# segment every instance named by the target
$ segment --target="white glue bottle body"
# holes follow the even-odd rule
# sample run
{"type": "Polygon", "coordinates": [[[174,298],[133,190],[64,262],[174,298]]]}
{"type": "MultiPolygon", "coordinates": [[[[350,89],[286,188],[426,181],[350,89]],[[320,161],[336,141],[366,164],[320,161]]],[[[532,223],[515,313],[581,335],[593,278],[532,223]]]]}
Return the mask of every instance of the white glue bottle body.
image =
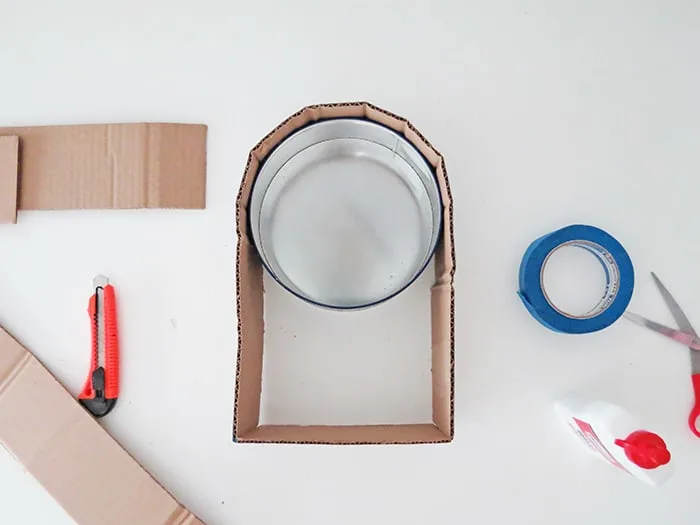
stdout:
{"type": "Polygon", "coordinates": [[[618,405],[609,402],[572,395],[555,402],[555,411],[558,416],[573,432],[583,446],[599,458],[618,468],[651,485],[661,485],[673,474],[673,467],[670,453],[663,438],[643,426],[634,416],[618,405]]]}

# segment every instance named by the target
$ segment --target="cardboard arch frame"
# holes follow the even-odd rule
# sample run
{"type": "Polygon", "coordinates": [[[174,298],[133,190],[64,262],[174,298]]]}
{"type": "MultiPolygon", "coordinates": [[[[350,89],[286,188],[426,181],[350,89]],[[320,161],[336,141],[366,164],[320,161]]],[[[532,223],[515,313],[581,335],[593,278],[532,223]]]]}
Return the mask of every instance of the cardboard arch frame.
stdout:
{"type": "Polygon", "coordinates": [[[430,143],[408,120],[367,102],[349,102],[307,106],[286,119],[261,140],[250,152],[236,202],[237,237],[236,274],[238,341],[234,402],[233,441],[244,443],[348,444],[410,444],[451,442],[454,436],[455,300],[454,293],[455,259],[452,197],[443,156],[430,143]],[[443,202],[443,229],[435,254],[435,280],[430,292],[431,318],[432,423],[424,424],[359,425],[260,425],[260,411],[264,341],[264,308],[263,267],[248,230],[248,206],[251,190],[260,165],[271,151],[287,137],[302,127],[319,120],[348,117],[363,118],[382,124],[400,133],[419,150],[435,170],[443,202]]]}

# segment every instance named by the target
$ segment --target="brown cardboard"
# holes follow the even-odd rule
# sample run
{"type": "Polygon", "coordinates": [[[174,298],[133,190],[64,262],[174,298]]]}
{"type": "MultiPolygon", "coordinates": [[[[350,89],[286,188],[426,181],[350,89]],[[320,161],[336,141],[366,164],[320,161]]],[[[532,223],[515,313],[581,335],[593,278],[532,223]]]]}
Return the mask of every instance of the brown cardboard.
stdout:
{"type": "Polygon", "coordinates": [[[198,518],[180,504],[162,487],[123,449],[116,443],[98,423],[57,381],[30,352],[0,328],[0,442],[53,497],[79,525],[205,525],[198,518]]]}
{"type": "Polygon", "coordinates": [[[19,137],[15,136],[0,136],[0,223],[16,223],[17,209],[18,158],[19,152],[19,137]]]}
{"type": "Polygon", "coordinates": [[[191,124],[130,123],[126,124],[105,124],[0,128],[0,189],[17,192],[14,201],[5,192],[0,199],[0,222],[15,222],[16,210],[164,208],[204,209],[205,204],[206,160],[206,126],[191,124]],[[19,155],[13,171],[12,145],[8,143],[7,136],[19,138],[19,155]]]}
{"type": "Polygon", "coordinates": [[[403,118],[366,102],[311,105],[292,115],[261,140],[250,152],[236,203],[237,231],[238,235],[236,270],[238,327],[238,344],[233,436],[236,442],[346,444],[405,444],[450,442],[454,436],[454,289],[455,259],[453,227],[453,205],[444,159],[411,123],[403,118]],[[378,122],[395,130],[416,146],[435,169],[443,202],[444,229],[435,254],[435,281],[430,293],[431,321],[433,424],[378,425],[362,426],[319,426],[259,425],[263,354],[264,310],[263,305],[264,297],[262,265],[248,231],[248,204],[252,187],[258,168],[267,156],[284,138],[310,122],[336,117],[359,117],[378,122]]]}

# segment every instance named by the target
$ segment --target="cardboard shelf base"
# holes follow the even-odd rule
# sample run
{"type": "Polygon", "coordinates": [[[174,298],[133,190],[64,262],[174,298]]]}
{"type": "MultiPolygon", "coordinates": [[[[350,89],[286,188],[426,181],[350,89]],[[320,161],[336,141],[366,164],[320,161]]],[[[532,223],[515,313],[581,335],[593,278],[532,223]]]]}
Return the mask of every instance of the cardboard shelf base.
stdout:
{"type": "Polygon", "coordinates": [[[330,426],[261,425],[237,439],[242,442],[273,443],[319,443],[355,445],[366,444],[381,444],[442,443],[450,440],[450,436],[445,434],[433,423],[408,425],[372,425],[330,426]]]}

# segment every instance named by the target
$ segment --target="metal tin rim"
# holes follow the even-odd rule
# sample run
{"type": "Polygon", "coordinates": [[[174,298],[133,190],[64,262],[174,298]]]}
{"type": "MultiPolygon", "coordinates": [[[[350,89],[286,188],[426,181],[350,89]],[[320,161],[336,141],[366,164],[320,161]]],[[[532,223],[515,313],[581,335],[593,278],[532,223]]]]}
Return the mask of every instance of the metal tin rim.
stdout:
{"type": "MultiPolygon", "coordinates": [[[[382,303],[400,294],[414,283],[423,273],[430,262],[439,243],[443,227],[443,201],[434,168],[420,151],[400,133],[378,122],[364,118],[350,117],[337,117],[314,121],[296,130],[274,147],[261,161],[251,188],[248,211],[248,226],[263,266],[272,278],[291,294],[308,303],[328,309],[345,311],[365,309],[382,303]],[[341,121],[350,121],[360,124],[366,130],[381,131],[385,138],[390,136],[395,144],[387,144],[385,140],[374,140],[378,137],[359,137],[392,149],[404,160],[410,163],[417,175],[421,178],[427,196],[433,208],[432,236],[424,258],[411,277],[395,290],[373,301],[349,305],[337,305],[324,303],[299,291],[275,272],[264,253],[260,233],[260,212],[270,183],[285,164],[305,148],[298,149],[287,158],[279,154],[298,137],[309,130],[327,124],[341,121]],[[264,185],[262,175],[268,175],[269,179],[261,194],[260,188],[264,185]],[[257,200],[257,214],[253,212],[257,200]],[[428,181],[423,178],[423,174],[427,175],[428,181]]],[[[321,141],[309,144],[315,145],[321,141]]]]}

